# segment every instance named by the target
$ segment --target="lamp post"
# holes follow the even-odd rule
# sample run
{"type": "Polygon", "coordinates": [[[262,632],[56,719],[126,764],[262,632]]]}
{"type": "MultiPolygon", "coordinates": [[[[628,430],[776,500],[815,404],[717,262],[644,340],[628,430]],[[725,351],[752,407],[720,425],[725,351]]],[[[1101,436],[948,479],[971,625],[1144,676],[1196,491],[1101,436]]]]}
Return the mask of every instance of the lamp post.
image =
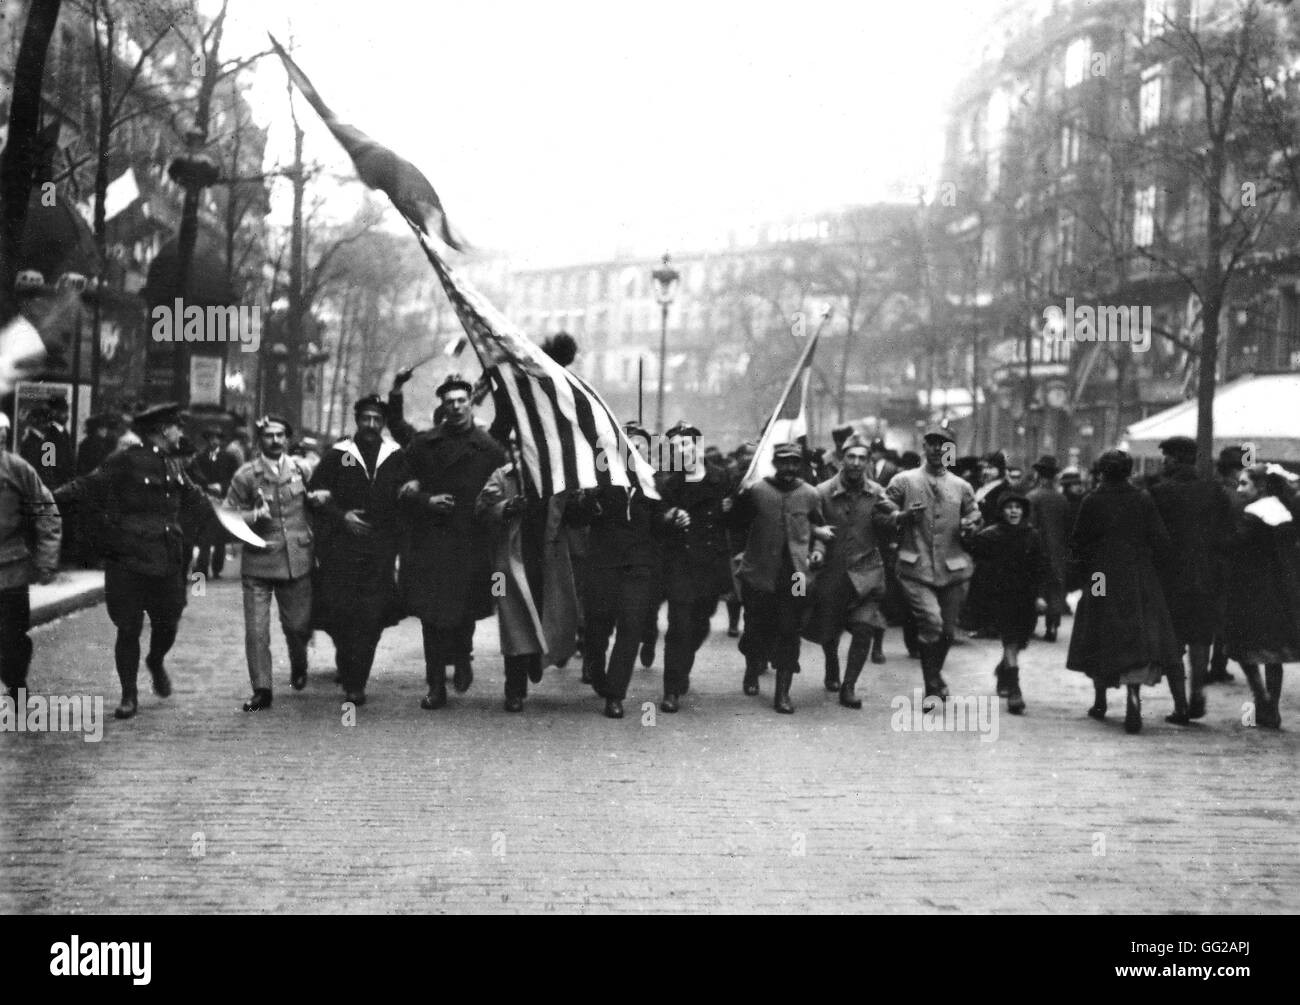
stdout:
{"type": "Polygon", "coordinates": [[[661,307],[662,326],[659,359],[659,376],[657,396],[657,419],[656,432],[664,432],[664,402],[666,367],[666,349],[668,310],[673,301],[680,274],[670,266],[670,254],[664,253],[661,266],[652,273],[656,298],[661,307]]]}
{"type": "MultiPolygon", "coordinates": [[[[202,151],[207,141],[206,128],[192,128],[185,135],[186,152],[168,165],[168,176],[185,192],[177,244],[177,261],[174,296],[184,299],[189,291],[191,267],[198,235],[200,202],[203,189],[210,187],[220,180],[220,171],[216,163],[202,151]]],[[[188,403],[187,385],[190,349],[187,344],[173,359],[173,397],[188,403]]]]}

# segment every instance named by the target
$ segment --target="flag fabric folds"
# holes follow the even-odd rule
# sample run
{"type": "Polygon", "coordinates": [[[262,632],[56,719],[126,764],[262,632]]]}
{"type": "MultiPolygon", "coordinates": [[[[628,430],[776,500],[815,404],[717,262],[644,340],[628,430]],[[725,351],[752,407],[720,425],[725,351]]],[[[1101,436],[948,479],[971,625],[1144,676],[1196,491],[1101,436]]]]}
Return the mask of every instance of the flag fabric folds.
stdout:
{"type": "Polygon", "coordinates": [[[431,184],[417,168],[352,125],[340,122],[335,114],[323,101],[312,83],[274,37],[270,36],[272,46],[281,59],[293,83],[312,106],[351,158],[360,178],[368,187],[386,193],[399,211],[425,234],[435,230],[443,242],[455,250],[464,250],[464,242],[454,234],[438,196],[431,184]]]}
{"type": "Polygon", "coordinates": [[[515,420],[523,467],[535,491],[543,498],[567,489],[615,486],[639,488],[647,497],[657,499],[653,468],[632,448],[615,417],[598,393],[578,375],[556,363],[451,268],[422,234],[416,233],[472,345],[499,389],[496,400],[506,399],[515,420]]]}
{"type": "Polygon", "coordinates": [[[825,322],[825,318],[810,338],[758,443],[754,457],[738,488],[743,491],[759,480],[774,474],[772,451],[775,446],[807,435],[807,405],[813,356],[825,322]]]}
{"type": "Polygon", "coordinates": [[[13,390],[15,383],[29,373],[34,373],[46,357],[45,345],[38,329],[26,318],[19,314],[0,331],[0,396],[13,390]]]}

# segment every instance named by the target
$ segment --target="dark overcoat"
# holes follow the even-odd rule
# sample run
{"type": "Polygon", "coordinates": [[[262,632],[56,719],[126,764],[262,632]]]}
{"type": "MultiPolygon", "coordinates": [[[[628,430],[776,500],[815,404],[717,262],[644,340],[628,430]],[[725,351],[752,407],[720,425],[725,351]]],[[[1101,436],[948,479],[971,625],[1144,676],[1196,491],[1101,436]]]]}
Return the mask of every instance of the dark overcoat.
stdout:
{"type": "Polygon", "coordinates": [[[315,574],[313,580],[313,626],[332,633],[341,625],[361,621],[376,628],[395,624],[399,618],[394,571],[397,535],[396,494],[399,487],[399,447],[387,438],[381,443],[373,473],[368,470],[355,443],[346,439],[325,453],[310,479],[309,491],[328,490],[332,499],[315,511],[315,574]],[[343,517],[350,510],[362,510],[375,532],[364,536],[350,532],[343,517]]]}
{"type": "Polygon", "coordinates": [[[1293,511],[1276,498],[1268,495],[1245,506],[1226,545],[1226,619],[1224,627],[1225,649],[1229,657],[1248,664],[1300,662],[1300,545],[1293,511]]]}
{"type": "Polygon", "coordinates": [[[495,604],[491,592],[492,558],[492,529],[475,515],[477,498],[493,473],[507,460],[500,445],[476,425],[458,431],[445,424],[415,435],[402,454],[402,482],[418,481],[419,491],[399,504],[402,516],[399,585],[405,613],[433,622],[439,628],[450,628],[491,615],[495,604]],[[428,507],[430,497],[445,493],[453,496],[455,504],[451,514],[437,514],[428,507]]]}
{"type": "Polygon", "coordinates": [[[731,565],[727,521],[722,510],[722,501],[732,492],[731,478],[725,473],[709,467],[702,481],[690,483],[682,472],[672,472],[657,483],[664,511],[679,507],[690,515],[689,527],[682,529],[668,523],[661,533],[666,598],[671,602],[692,602],[697,599],[716,598],[732,590],[731,565]]]}
{"type": "Polygon", "coordinates": [[[1057,580],[1040,533],[1025,521],[1014,527],[1004,520],[968,537],[968,547],[977,562],[977,575],[985,584],[983,612],[989,625],[1004,642],[1023,646],[1028,642],[1037,619],[1036,601],[1039,596],[1046,596],[1057,580]]]}
{"type": "Polygon", "coordinates": [[[1093,678],[1095,682],[1113,687],[1125,683],[1155,683],[1168,667],[1181,664],[1181,649],[1176,639],[1157,572],[1157,565],[1169,561],[1171,545],[1167,531],[1149,494],[1129,484],[1103,484],[1083,498],[1070,544],[1080,563],[1083,591],[1076,613],[1066,665],[1093,678]]]}
{"type": "Polygon", "coordinates": [[[1226,492],[1217,481],[1198,477],[1192,465],[1179,465],[1151,488],[1150,492],[1171,539],[1172,549],[1170,560],[1160,571],[1162,584],[1176,633],[1182,642],[1208,644],[1213,641],[1218,624],[1222,586],[1220,560],[1223,544],[1233,531],[1232,505],[1226,492]]]}

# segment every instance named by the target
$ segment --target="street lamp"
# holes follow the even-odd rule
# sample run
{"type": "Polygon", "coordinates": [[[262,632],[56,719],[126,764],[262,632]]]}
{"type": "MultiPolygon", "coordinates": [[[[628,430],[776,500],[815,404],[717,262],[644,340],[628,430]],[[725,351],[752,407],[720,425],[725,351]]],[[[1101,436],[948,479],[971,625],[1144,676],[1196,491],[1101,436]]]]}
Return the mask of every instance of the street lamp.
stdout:
{"type": "Polygon", "coordinates": [[[652,273],[656,298],[661,307],[662,317],[659,376],[657,399],[657,431],[661,433],[664,429],[664,400],[666,365],[666,346],[668,311],[674,299],[677,285],[680,279],[680,273],[671,267],[669,254],[665,253],[662,258],[662,265],[652,273]]]}

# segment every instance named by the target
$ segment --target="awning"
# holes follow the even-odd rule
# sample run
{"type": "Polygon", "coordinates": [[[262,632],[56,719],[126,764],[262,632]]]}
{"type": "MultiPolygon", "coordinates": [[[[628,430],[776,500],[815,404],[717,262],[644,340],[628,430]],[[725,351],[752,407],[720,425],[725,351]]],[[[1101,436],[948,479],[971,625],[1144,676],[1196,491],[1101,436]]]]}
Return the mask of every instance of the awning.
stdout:
{"type": "MultiPolygon", "coordinates": [[[[1214,406],[1214,453],[1226,447],[1251,443],[1259,459],[1277,461],[1300,461],[1300,373],[1246,375],[1217,388],[1214,406]]],[[[1128,450],[1136,457],[1159,458],[1158,444],[1171,436],[1196,437],[1198,403],[1193,398],[1131,425],[1128,430],[1128,450]]]]}
{"type": "Polygon", "coordinates": [[[149,268],[147,282],[140,294],[151,308],[160,304],[171,304],[174,299],[183,296],[186,304],[203,307],[233,305],[239,296],[226,279],[224,261],[209,239],[200,233],[192,258],[184,294],[179,289],[179,255],[177,238],[164,243],[149,268]]]}
{"type": "Polygon", "coordinates": [[[63,273],[72,272],[90,276],[98,272],[98,260],[92,231],[72,208],[69,200],[59,194],[52,205],[47,205],[40,184],[36,184],[31,191],[23,236],[17,256],[18,269],[34,269],[42,273],[46,284],[53,285],[63,273]]]}

